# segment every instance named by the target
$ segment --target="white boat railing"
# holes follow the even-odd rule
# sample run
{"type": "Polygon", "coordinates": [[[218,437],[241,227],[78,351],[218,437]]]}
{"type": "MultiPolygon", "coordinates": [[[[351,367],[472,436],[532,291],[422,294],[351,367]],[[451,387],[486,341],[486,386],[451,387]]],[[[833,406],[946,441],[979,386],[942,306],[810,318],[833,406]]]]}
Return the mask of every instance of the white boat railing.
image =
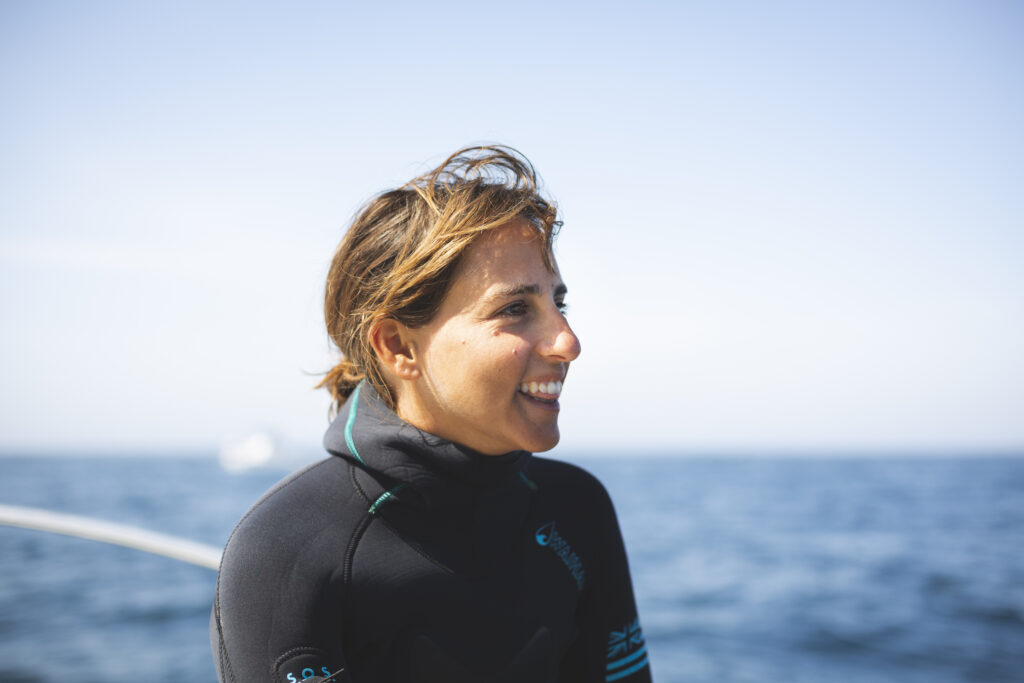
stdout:
{"type": "Polygon", "coordinates": [[[80,516],[27,507],[0,505],[0,525],[4,525],[61,534],[118,545],[168,557],[209,569],[218,570],[222,551],[215,547],[164,534],[117,523],[80,516]]]}

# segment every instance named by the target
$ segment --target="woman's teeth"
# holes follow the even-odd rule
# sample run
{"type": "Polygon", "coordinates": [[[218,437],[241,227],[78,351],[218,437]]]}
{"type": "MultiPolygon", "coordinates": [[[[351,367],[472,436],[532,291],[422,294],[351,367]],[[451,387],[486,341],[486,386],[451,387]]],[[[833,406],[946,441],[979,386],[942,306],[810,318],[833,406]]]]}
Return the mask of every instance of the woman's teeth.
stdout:
{"type": "Polygon", "coordinates": [[[519,391],[525,394],[530,395],[542,394],[548,396],[556,396],[560,395],[563,386],[561,381],[554,381],[552,382],[543,382],[539,383],[535,382],[523,383],[519,386],[519,391]]]}

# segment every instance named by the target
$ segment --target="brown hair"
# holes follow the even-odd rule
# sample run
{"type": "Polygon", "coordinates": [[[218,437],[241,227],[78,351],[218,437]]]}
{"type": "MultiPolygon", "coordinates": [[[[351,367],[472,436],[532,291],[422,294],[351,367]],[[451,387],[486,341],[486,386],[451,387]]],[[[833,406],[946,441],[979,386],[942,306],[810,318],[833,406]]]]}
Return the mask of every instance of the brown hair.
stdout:
{"type": "Polygon", "coordinates": [[[327,277],[324,308],[328,335],[343,357],[317,386],[330,390],[336,412],[361,380],[366,379],[392,409],[395,402],[369,341],[369,330],[378,319],[393,318],[413,329],[431,322],[451,285],[462,254],[481,234],[515,220],[525,220],[535,227],[542,239],[544,259],[552,269],[551,245],[560,225],[555,204],[540,195],[537,175],[531,163],[519,152],[504,145],[465,148],[448,157],[440,166],[396,189],[382,193],[362,207],[336,250],[327,277]]]}

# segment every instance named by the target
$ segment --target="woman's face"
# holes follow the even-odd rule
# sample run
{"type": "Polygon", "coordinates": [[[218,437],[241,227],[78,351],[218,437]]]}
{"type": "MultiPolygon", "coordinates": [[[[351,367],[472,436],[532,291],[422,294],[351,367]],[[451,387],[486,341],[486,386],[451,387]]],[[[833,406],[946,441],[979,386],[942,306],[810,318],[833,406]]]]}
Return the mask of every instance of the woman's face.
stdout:
{"type": "Polygon", "coordinates": [[[535,230],[521,221],[485,233],[464,254],[453,283],[434,319],[425,326],[409,330],[410,349],[420,373],[399,392],[397,408],[400,417],[424,430],[486,454],[499,454],[519,449],[537,452],[550,449],[558,443],[558,396],[569,365],[580,353],[580,343],[563,314],[566,289],[557,270],[549,272],[542,257],[542,243],[535,230]]]}

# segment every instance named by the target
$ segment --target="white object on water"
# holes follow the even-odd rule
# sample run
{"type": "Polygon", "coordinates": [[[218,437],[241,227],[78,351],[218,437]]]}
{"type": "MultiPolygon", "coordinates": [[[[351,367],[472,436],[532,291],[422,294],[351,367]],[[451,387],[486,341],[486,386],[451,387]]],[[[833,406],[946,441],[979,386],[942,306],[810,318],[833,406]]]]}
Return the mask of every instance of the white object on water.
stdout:
{"type": "Polygon", "coordinates": [[[164,534],[106,521],[27,507],[0,505],[0,525],[4,525],[56,533],[99,541],[161,555],[206,568],[219,570],[221,550],[215,547],[164,534]]]}
{"type": "Polygon", "coordinates": [[[269,434],[258,432],[239,440],[229,440],[222,445],[219,452],[219,460],[223,469],[230,472],[235,472],[267,466],[275,456],[277,449],[274,440],[269,434]]]}
{"type": "Polygon", "coordinates": [[[293,441],[271,431],[256,431],[246,435],[223,439],[217,458],[223,470],[230,473],[236,473],[254,470],[293,470],[311,463],[325,455],[320,450],[304,448],[293,441]]]}

